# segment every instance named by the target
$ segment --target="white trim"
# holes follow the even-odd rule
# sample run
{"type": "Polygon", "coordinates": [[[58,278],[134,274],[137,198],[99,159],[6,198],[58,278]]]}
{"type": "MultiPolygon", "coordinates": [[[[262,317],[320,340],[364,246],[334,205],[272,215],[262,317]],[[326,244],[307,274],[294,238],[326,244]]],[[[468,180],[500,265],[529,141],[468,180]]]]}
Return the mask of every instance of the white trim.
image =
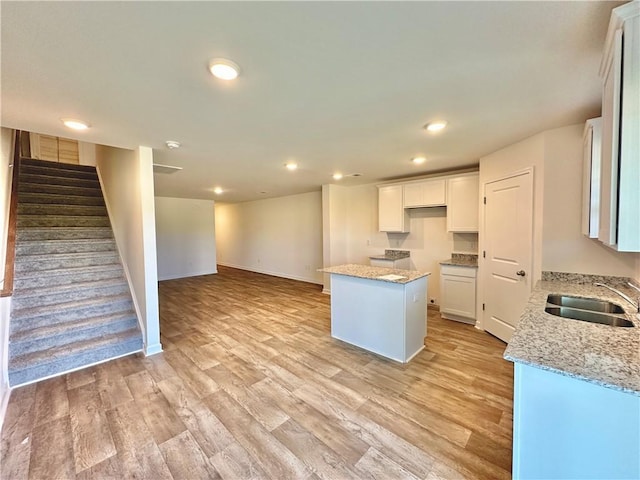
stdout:
{"type": "Polygon", "coordinates": [[[12,389],[25,386],[45,380],[57,377],[71,373],[98,365],[104,363],[138,353],[143,352],[142,348],[131,352],[130,352],[105,359],[101,360],[85,365],[80,366],[54,374],[43,377],[20,384],[12,385],[11,388],[12,389]]]}
{"type": "Polygon", "coordinates": [[[326,288],[325,287],[322,291],[322,293],[327,295],[331,295],[331,290],[326,288]]]}
{"type": "Polygon", "coordinates": [[[143,352],[146,357],[160,353],[163,351],[162,346],[160,343],[159,343],[149,346],[145,345],[144,350],[144,352],[143,352]]]}
{"type": "Polygon", "coordinates": [[[276,272],[268,270],[260,270],[256,269],[229,263],[222,262],[218,261],[217,264],[224,266],[262,274],[295,280],[300,281],[307,283],[311,283],[317,285],[323,285],[323,282],[317,280],[284,273],[280,272],[276,272]]]}
{"type": "MultiPolygon", "coordinates": [[[[529,269],[532,276],[536,259],[536,250],[535,246],[536,226],[535,220],[536,210],[536,186],[535,167],[532,165],[509,173],[503,174],[493,178],[489,178],[484,181],[479,190],[480,200],[480,219],[478,237],[478,257],[477,290],[476,319],[475,328],[485,331],[484,324],[485,311],[482,306],[485,301],[485,274],[484,270],[486,261],[481,252],[485,251],[485,242],[484,237],[486,230],[486,207],[482,199],[485,197],[486,187],[489,184],[527,174],[531,174],[532,188],[532,212],[531,219],[532,225],[531,236],[531,262],[529,269]]],[[[533,289],[533,280],[530,286],[530,293],[533,289]]]]}
{"type": "Polygon", "coordinates": [[[102,194],[108,214],[110,225],[116,246],[119,258],[125,275],[136,314],[139,326],[141,330],[143,340],[146,350],[146,342],[147,340],[146,331],[138,301],[136,296],[131,277],[129,272],[127,263],[124,260],[114,232],[113,225],[111,220],[112,216],[107,196],[103,193],[105,192],[103,181],[99,167],[96,166],[96,170],[100,185],[102,194]]]}
{"type": "Polygon", "coordinates": [[[158,278],[158,281],[163,281],[170,280],[200,276],[218,274],[217,268],[213,271],[190,272],[186,274],[183,273],[179,274],[162,275],[164,276],[158,278]]]}
{"type": "Polygon", "coordinates": [[[0,399],[0,433],[2,429],[7,409],[10,398],[10,396],[12,389],[8,388],[2,392],[2,396],[0,399]]]}
{"type": "Polygon", "coordinates": [[[4,329],[0,333],[0,340],[2,343],[0,346],[0,403],[0,433],[2,428],[11,390],[8,377],[8,358],[9,330],[11,306],[12,296],[0,298],[0,327],[4,322],[4,329]]]}

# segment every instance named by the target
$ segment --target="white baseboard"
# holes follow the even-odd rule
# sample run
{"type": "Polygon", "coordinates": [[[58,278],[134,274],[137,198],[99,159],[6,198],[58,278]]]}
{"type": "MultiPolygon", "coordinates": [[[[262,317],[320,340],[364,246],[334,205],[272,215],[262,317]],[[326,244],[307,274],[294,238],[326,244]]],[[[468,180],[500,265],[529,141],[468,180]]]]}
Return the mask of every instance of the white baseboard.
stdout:
{"type": "Polygon", "coordinates": [[[149,346],[145,346],[144,350],[144,354],[146,357],[160,353],[163,351],[162,346],[159,342],[157,344],[149,346]]]}
{"type": "Polygon", "coordinates": [[[322,285],[322,282],[314,278],[310,278],[294,275],[289,274],[282,272],[277,272],[268,270],[258,269],[248,267],[229,263],[218,262],[218,265],[259,273],[268,275],[273,276],[295,280],[318,285],[322,285]]]}
{"type": "Polygon", "coordinates": [[[322,293],[327,295],[331,295],[331,293],[330,289],[326,289],[326,288],[322,290],[322,293]]]}
{"type": "Polygon", "coordinates": [[[197,276],[201,276],[214,274],[218,274],[217,268],[212,271],[208,270],[204,271],[192,272],[176,273],[164,275],[158,277],[158,281],[163,281],[176,279],[187,278],[197,276]]]}

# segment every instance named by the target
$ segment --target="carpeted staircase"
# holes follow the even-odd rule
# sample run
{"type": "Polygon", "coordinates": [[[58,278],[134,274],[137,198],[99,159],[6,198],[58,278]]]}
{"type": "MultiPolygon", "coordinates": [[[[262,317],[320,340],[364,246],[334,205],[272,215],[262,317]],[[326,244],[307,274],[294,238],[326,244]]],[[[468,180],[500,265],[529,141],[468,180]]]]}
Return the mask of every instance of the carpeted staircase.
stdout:
{"type": "Polygon", "coordinates": [[[11,305],[9,348],[9,380],[12,387],[141,350],[142,338],[128,285],[116,246],[95,168],[86,166],[63,164],[23,158],[20,163],[14,290],[11,305]]]}

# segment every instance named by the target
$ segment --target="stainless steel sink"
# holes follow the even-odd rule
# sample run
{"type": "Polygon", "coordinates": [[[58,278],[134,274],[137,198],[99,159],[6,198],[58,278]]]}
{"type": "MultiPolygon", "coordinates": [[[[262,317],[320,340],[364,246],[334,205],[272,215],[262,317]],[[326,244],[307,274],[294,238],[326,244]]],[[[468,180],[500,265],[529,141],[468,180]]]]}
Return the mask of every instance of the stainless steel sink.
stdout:
{"type": "Polygon", "coordinates": [[[556,316],[578,320],[592,323],[596,323],[618,327],[634,327],[633,323],[622,316],[618,316],[573,308],[561,306],[546,306],[545,312],[556,316]]]}
{"type": "Polygon", "coordinates": [[[606,301],[595,299],[561,295],[552,295],[547,296],[547,302],[554,305],[574,308],[596,312],[620,314],[624,314],[625,312],[623,308],[616,304],[606,301]]]}

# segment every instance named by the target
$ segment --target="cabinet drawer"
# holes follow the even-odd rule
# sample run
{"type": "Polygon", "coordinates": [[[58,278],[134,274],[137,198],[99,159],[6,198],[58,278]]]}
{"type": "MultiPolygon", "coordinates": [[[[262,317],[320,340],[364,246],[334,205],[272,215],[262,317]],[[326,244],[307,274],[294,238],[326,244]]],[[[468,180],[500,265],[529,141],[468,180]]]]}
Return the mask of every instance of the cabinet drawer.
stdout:
{"type": "Polygon", "coordinates": [[[476,278],[477,274],[477,268],[471,267],[459,266],[445,265],[441,265],[441,275],[447,275],[465,277],[476,278]]]}

